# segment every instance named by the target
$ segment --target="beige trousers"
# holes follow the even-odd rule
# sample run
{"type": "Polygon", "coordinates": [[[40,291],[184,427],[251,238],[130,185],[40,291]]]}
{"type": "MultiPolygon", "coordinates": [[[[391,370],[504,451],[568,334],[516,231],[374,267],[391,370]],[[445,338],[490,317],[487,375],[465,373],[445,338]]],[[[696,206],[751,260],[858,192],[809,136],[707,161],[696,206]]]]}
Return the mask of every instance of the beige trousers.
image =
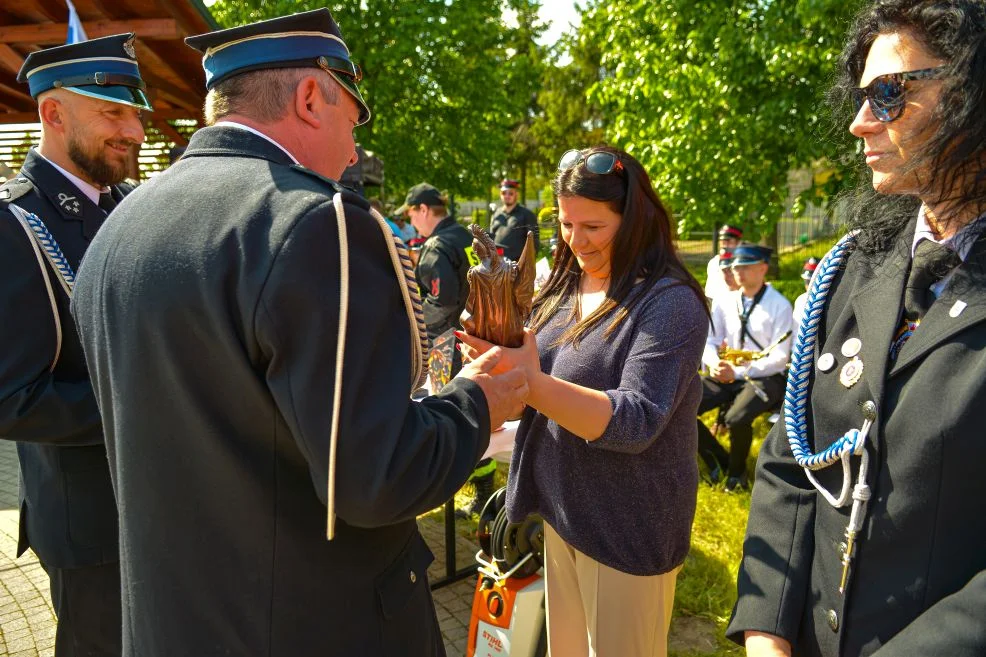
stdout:
{"type": "Polygon", "coordinates": [[[571,547],[545,522],[546,611],[549,652],[550,657],[666,657],[668,631],[671,619],[676,579],[680,567],[668,573],[652,576],[633,576],[603,565],[571,547]]]}

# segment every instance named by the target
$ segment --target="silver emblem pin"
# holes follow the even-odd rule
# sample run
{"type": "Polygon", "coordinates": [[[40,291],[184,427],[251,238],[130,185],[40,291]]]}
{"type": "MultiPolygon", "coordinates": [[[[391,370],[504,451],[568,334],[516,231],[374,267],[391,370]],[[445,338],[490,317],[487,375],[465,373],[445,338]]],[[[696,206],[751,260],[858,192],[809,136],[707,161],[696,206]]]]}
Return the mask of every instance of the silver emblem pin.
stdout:
{"type": "Polygon", "coordinates": [[[845,388],[850,388],[856,384],[861,378],[863,371],[863,362],[857,357],[854,358],[845,364],[840,372],[839,381],[845,388]]]}
{"type": "Polygon", "coordinates": [[[832,353],[823,353],[819,358],[817,364],[818,369],[823,372],[826,372],[832,369],[835,363],[835,359],[832,353]]]}
{"type": "Polygon", "coordinates": [[[126,54],[132,59],[136,59],[136,56],[134,44],[134,37],[132,36],[124,42],[123,47],[126,54]]]}
{"type": "Polygon", "coordinates": [[[851,338],[842,343],[841,350],[842,355],[848,358],[852,358],[859,354],[862,345],[860,340],[857,338],[851,338]]]}
{"type": "Polygon", "coordinates": [[[949,316],[953,318],[957,318],[964,310],[967,306],[967,303],[961,300],[959,300],[954,303],[949,312],[949,316]]]}

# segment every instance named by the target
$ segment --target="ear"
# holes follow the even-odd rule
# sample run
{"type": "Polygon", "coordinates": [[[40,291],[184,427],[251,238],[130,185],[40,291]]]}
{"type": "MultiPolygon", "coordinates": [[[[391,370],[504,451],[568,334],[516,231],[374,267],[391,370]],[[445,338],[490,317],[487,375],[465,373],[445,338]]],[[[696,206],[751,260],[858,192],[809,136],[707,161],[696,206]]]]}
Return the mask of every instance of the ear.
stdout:
{"type": "Polygon", "coordinates": [[[294,109],[300,119],[315,129],[320,129],[322,122],[322,108],[325,104],[320,92],[316,79],[312,76],[306,76],[297,85],[294,96],[294,109]]]}
{"type": "Polygon", "coordinates": [[[51,95],[43,98],[39,104],[39,116],[43,125],[58,132],[63,132],[65,129],[65,115],[66,109],[63,103],[51,95]]]}

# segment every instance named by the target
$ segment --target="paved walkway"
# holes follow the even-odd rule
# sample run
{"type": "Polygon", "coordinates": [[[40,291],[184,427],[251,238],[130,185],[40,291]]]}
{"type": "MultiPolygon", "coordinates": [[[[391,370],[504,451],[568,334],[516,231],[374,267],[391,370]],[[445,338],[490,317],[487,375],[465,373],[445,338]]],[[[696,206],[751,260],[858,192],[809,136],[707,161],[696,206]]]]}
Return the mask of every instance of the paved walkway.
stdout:
{"type": "Polygon", "coordinates": [[[19,559],[15,559],[18,533],[18,498],[19,476],[15,444],[0,440],[0,656],[19,657],[52,657],[54,653],[55,618],[50,601],[47,575],[41,568],[33,552],[28,552],[19,559]]]}
{"type": "MultiPolygon", "coordinates": [[[[19,558],[15,559],[18,531],[18,498],[19,476],[15,444],[0,440],[0,657],[53,657],[56,620],[51,606],[47,576],[31,551],[19,558]]],[[[435,591],[434,596],[437,613],[449,657],[464,657],[473,592],[475,581],[470,578],[435,591]]],[[[435,580],[444,575],[444,526],[438,519],[422,518],[420,524],[422,532],[437,558],[429,570],[430,579],[435,580]]],[[[457,536],[457,561],[460,568],[470,563],[476,550],[475,543],[461,536],[457,536]]]]}

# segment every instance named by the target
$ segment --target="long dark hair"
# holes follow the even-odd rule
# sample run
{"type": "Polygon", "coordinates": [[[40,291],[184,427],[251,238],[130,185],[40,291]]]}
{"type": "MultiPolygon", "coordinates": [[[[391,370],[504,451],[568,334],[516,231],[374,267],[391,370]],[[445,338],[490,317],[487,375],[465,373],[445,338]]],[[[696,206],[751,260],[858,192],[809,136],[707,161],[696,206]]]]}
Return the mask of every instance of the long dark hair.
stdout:
{"type": "MultiPolygon", "coordinates": [[[[576,344],[612,311],[617,310],[604,335],[611,335],[649,289],[661,278],[670,277],[691,288],[705,307],[705,298],[702,288],[681,261],[674,246],[671,218],[654,189],[649,176],[637,160],[622,150],[600,145],[582,153],[603,151],[615,154],[622,166],[622,171],[601,175],[590,173],[582,163],[560,172],[553,181],[553,191],[558,198],[580,197],[606,203],[623,218],[612,242],[610,284],[605,301],[588,316],[575,323],[562,335],[560,342],[570,341],[576,344]],[[635,286],[637,279],[644,280],[635,286]]],[[[581,269],[571,249],[562,244],[547,282],[534,301],[531,328],[536,331],[545,325],[554,314],[579,294],[581,269]]],[[[575,304],[572,304],[571,319],[576,320],[575,304]]]]}
{"type": "MultiPolygon", "coordinates": [[[[919,40],[928,51],[945,62],[946,72],[938,102],[931,115],[930,124],[935,126],[933,133],[911,158],[904,173],[920,170],[934,172],[930,179],[919,181],[918,195],[954,211],[940,220],[947,221],[958,212],[968,212],[978,217],[986,208],[986,98],[986,4],[981,0],[878,0],[858,14],[840,59],[840,77],[830,93],[836,116],[846,116],[851,89],[858,87],[871,46],[878,35],[903,31],[919,40]]],[[[874,191],[867,176],[860,174],[861,187],[846,199],[849,228],[859,230],[858,244],[865,252],[884,252],[917,211],[921,201],[915,196],[882,195],[874,191]]]]}

